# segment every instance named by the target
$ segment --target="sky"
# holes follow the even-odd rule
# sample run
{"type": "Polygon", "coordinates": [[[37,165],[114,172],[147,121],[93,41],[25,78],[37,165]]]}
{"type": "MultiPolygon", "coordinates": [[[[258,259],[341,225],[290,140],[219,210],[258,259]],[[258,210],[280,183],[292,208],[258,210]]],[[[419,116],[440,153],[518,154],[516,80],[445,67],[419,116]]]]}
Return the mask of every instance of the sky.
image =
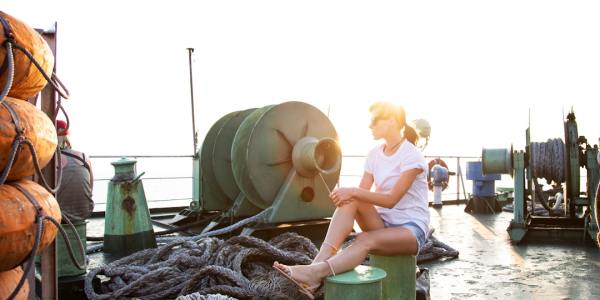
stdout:
{"type": "Polygon", "coordinates": [[[370,103],[388,100],[405,106],[409,120],[425,117],[432,126],[431,139],[425,155],[480,155],[482,147],[494,148],[523,147],[529,113],[534,141],[562,136],[562,116],[573,106],[579,122],[580,133],[596,145],[599,135],[596,120],[600,86],[600,3],[595,1],[197,1],[56,1],[4,0],[0,9],[37,28],[49,28],[54,21],[58,24],[57,73],[70,90],[71,98],[64,103],[71,120],[71,134],[74,147],[92,155],[149,154],[191,155],[193,151],[187,47],[194,48],[193,60],[196,118],[200,141],[214,122],[229,112],[294,100],[307,102],[327,113],[338,132],[343,154],[364,154],[375,145],[368,128],[370,103]]]}

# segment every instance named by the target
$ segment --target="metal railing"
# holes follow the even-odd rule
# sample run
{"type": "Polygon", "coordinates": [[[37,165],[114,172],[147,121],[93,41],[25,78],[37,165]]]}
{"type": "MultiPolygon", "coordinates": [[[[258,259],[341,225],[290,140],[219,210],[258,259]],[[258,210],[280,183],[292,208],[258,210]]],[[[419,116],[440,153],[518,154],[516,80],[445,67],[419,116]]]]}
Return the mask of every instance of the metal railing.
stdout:
{"type": "MultiPolygon", "coordinates": [[[[94,193],[95,204],[100,207],[106,205],[106,186],[114,171],[111,168],[109,163],[97,164],[98,160],[118,159],[123,157],[132,158],[138,160],[138,169],[153,173],[164,174],[166,170],[151,170],[146,168],[145,164],[152,165],[147,161],[152,160],[169,159],[169,163],[174,159],[178,160],[183,159],[191,159],[186,164],[179,168],[178,173],[185,172],[185,166],[189,166],[187,170],[188,174],[192,173],[191,155],[90,155],[95,174],[98,168],[101,172],[100,176],[94,179],[95,184],[94,193]]],[[[163,193],[156,193],[157,190],[168,191],[173,183],[170,183],[165,186],[164,182],[180,182],[192,180],[192,175],[187,176],[181,174],[177,174],[170,176],[155,176],[143,177],[144,181],[151,188],[146,190],[149,207],[154,203],[163,207],[165,203],[173,202],[177,202],[177,206],[185,205],[185,201],[191,201],[192,188],[191,184],[182,185],[182,189],[177,189],[180,195],[175,197],[166,195],[158,196],[154,194],[165,194],[163,193]],[[186,192],[185,196],[180,192],[186,192]]],[[[452,172],[456,172],[456,176],[451,176],[451,182],[455,177],[456,185],[447,189],[442,195],[442,200],[455,200],[460,201],[468,199],[467,187],[471,183],[465,183],[463,171],[467,161],[481,160],[481,157],[475,156],[468,156],[428,155],[424,157],[428,160],[438,158],[445,160],[452,172]],[[452,170],[454,165],[456,169],[452,170]]],[[[339,182],[344,182],[344,185],[357,185],[363,174],[356,174],[357,170],[362,171],[362,165],[367,155],[350,155],[343,155],[343,161],[356,160],[360,160],[358,165],[352,170],[344,170],[345,163],[342,163],[342,172],[339,182]]]]}

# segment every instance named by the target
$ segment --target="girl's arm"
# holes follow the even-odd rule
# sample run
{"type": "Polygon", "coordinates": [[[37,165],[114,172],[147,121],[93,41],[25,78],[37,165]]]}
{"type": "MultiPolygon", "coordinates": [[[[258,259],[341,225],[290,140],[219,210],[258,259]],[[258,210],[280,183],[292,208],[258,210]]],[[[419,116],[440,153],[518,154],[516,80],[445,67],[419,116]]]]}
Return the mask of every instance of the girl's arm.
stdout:
{"type": "Polygon", "coordinates": [[[331,197],[336,206],[340,206],[352,200],[361,201],[382,207],[391,208],[395,206],[406,193],[416,178],[423,170],[419,168],[415,168],[406,171],[401,174],[390,194],[384,193],[372,192],[364,188],[368,186],[369,190],[371,186],[373,178],[371,174],[365,172],[359,188],[339,188],[332,192],[331,197]],[[370,181],[364,175],[370,175],[370,181]]]}
{"type": "Polygon", "coordinates": [[[369,191],[370,191],[371,188],[374,182],[374,178],[372,174],[367,172],[364,172],[360,183],[359,186],[359,188],[369,191]]]}

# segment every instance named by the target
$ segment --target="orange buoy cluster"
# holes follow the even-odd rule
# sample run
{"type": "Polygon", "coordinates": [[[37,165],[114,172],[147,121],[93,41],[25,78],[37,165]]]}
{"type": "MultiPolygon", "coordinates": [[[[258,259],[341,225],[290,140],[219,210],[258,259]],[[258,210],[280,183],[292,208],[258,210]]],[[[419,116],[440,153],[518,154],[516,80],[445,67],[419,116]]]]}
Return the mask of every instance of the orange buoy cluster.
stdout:
{"type": "MultiPolygon", "coordinates": [[[[51,74],[54,67],[54,56],[49,46],[39,33],[23,22],[1,11],[0,16],[5,21],[1,23],[2,29],[0,32],[0,45],[5,45],[7,39],[13,38],[15,45],[28,51],[46,73],[51,74]]],[[[8,96],[20,99],[28,99],[34,96],[43,89],[47,82],[43,75],[28,56],[22,51],[18,49],[12,49],[14,64],[14,68],[13,83],[8,96]]],[[[8,67],[3,63],[5,71],[0,74],[0,87],[3,87],[9,76],[8,67]]],[[[0,47],[0,61],[7,62],[7,49],[4,47],[0,47]]]]}
{"type": "Polygon", "coordinates": [[[42,90],[47,82],[39,69],[25,53],[30,53],[48,75],[52,73],[54,58],[48,45],[37,32],[22,22],[0,11],[0,60],[4,62],[0,68],[0,89],[2,89],[0,103],[0,299],[5,299],[11,296],[17,299],[26,299],[30,287],[22,281],[23,273],[31,269],[33,252],[39,253],[55,239],[58,229],[49,218],[61,223],[61,214],[59,206],[53,195],[46,188],[28,179],[49,163],[56,151],[57,139],[54,123],[40,110],[26,100],[34,96],[42,90]],[[6,44],[12,44],[17,48],[12,48],[6,44]],[[12,61],[11,67],[5,62],[12,61]]]}

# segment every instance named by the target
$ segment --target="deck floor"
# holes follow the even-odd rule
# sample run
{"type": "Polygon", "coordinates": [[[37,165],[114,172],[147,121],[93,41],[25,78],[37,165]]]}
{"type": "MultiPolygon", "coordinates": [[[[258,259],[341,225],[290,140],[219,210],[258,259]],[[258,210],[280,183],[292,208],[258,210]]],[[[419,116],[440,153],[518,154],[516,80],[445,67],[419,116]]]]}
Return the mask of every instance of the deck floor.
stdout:
{"type": "Polygon", "coordinates": [[[430,270],[431,299],[600,299],[600,250],[590,243],[576,242],[544,242],[530,241],[516,245],[511,243],[506,230],[513,214],[505,212],[494,214],[468,214],[463,211],[465,205],[447,205],[440,209],[430,208],[431,218],[431,225],[435,230],[434,236],[461,252],[459,258],[454,260],[432,262],[420,265],[430,270]]]}
{"type": "MultiPolygon", "coordinates": [[[[459,258],[451,260],[442,260],[421,264],[420,267],[429,268],[431,295],[433,299],[600,299],[600,250],[590,242],[538,242],[530,241],[516,245],[511,243],[506,229],[512,217],[512,213],[503,212],[495,214],[470,214],[463,212],[465,205],[446,205],[440,209],[430,208],[431,218],[431,225],[435,230],[434,235],[441,241],[460,251],[459,258]]],[[[88,235],[98,236],[103,234],[103,219],[92,219],[88,228],[88,235]]],[[[92,262],[91,267],[97,267],[99,262],[92,262]]],[[[154,230],[164,230],[155,226],[154,230]]]]}

